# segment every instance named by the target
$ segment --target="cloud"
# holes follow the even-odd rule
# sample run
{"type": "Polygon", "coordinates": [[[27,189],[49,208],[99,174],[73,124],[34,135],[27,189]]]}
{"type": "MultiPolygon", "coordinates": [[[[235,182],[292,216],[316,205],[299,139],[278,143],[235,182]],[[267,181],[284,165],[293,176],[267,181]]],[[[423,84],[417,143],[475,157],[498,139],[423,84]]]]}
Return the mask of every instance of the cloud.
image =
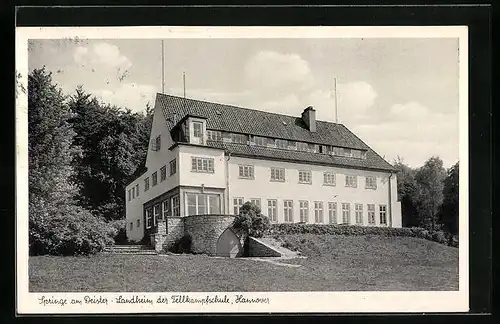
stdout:
{"type": "Polygon", "coordinates": [[[89,91],[104,102],[126,109],[129,109],[134,112],[143,112],[145,109],[148,102],[153,106],[156,94],[158,90],[156,86],[134,83],[122,83],[114,90],[93,90],[89,91]]]}
{"type": "Polygon", "coordinates": [[[73,56],[75,62],[82,65],[102,65],[123,70],[121,71],[127,70],[132,66],[132,62],[125,56],[121,54],[119,49],[117,46],[102,42],[94,45],[90,48],[82,46],[78,46],[74,51],[73,56]]]}

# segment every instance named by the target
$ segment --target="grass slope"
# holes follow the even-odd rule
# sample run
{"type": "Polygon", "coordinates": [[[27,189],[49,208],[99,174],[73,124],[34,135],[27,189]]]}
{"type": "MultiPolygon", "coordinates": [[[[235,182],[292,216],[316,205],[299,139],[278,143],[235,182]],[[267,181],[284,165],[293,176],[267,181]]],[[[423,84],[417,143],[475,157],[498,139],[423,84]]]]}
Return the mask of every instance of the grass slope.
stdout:
{"type": "Polygon", "coordinates": [[[280,262],[301,265],[298,269],[250,259],[213,258],[201,255],[168,255],[164,256],[146,255],[101,255],[90,257],[58,257],[48,256],[30,257],[29,262],[30,291],[37,292],[97,292],[210,291],[333,291],[360,290],[458,290],[458,249],[420,239],[404,237],[358,236],[351,237],[305,234],[281,236],[291,246],[298,247],[308,259],[279,260],[280,262]]]}

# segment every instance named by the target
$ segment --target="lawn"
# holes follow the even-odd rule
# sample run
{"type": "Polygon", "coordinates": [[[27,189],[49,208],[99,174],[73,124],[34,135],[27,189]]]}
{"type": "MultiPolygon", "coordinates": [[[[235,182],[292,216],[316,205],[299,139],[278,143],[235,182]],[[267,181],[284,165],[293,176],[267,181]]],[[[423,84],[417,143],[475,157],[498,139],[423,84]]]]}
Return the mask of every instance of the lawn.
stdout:
{"type": "Polygon", "coordinates": [[[458,290],[458,249],[420,239],[404,237],[358,236],[347,237],[324,235],[300,234],[281,237],[289,246],[298,247],[307,258],[303,259],[279,260],[279,262],[301,266],[292,267],[251,259],[214,258],[202,255],[100,255],[89,257],[61,257],[47,256],[29,257],[30,292],[129,292],[227,291],[333,291],[366,290],[458,290]]]}

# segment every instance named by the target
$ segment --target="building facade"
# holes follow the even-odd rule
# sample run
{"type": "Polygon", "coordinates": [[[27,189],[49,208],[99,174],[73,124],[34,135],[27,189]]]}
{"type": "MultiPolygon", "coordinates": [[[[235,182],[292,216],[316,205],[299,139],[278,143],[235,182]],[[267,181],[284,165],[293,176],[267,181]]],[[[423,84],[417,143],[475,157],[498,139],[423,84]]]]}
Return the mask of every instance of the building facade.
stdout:
{"type": "Polygon", "coordinates": [[[151,135],[151,139],[146,162],[147,171],[126,186],[126,213],[128,238],[137,241],[157,232],[158,223],[167,219],[198,215],[237,215],[242,204],[248,201],[255,203],[272,222],[286,223],[336,224],[401,227],[401,207],[397,199],[397,176],[394,168],[343,125],[316,120],[313,107],[306,108],[300,117],[282,115],[232,106],[183,98],[157,93],[151,135]]]}

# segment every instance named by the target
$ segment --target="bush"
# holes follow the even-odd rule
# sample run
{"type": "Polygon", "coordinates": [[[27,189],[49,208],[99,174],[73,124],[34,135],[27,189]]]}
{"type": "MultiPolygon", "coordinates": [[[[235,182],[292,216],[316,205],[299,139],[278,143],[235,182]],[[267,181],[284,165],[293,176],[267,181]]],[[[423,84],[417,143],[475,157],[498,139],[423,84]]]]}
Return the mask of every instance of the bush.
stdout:
{"type": "Polygon", "coordinates": [[[233,226],[235,229],[239,229],[243,230],[248,233],[249,236],[258,237],[262,237],[264,233],[268,231],[271,225],[268,217],[262,214],[260,208],[254,204],[247,202],[240,208],[240,213],[236,217],[233,226]]]}
{"type": "Polygon", "coordinates": [[[114,237],[114,243],[117,244],[127,244],[129,243],[127,238],[126,231],[126,222],[125,218],[120,220],[116,220],[108,222],[110,226],[114,228],[114,229],[117,233],[114,237]]]}
{"type": "Polygon", "coordinates": [[[192,248],[191,250],[192,244],[192,238],[190,234],[186,234],[183,236],[173,244],[173,246],[169,249],[170,251],[171,252],[179,254],[184,253],[192,253],[192,248]]]}
{"type": "Polygon", "coordinates": [[[117,233],[116,229],[111,226],[101,218],[93,215],[88,211],[78,206],[66,205],[58,208],[48,209],[38,212],[32,215],[30,210],[30,230],[29,249],[31,255],[42,255],[46,254],[55,255],[87,255],[94,254],[103,250],[105,246],[113,244],[114,238],[117,233]]]}
{"type": "Polygon", "coordinates": [[[335,235],[356,236],[357,235],[376,235],[390,237],[414,237],[433,241],[438,243],[445,244],[452,246],[458,246],[458,237],[451,239],[446,239],[446,234],[442,231],[435,231],[431,232],[425,229],[416,227],[408,228],[398,228],[382,227],[368,226],[346,225],[332,225],[310,224],[301,224],[297,223],[291,224],[285,224],[272,224],[267,231],[266,234],[278,235],[301,234],[313,234],[322,235],[326,234],[335,235]]]}

